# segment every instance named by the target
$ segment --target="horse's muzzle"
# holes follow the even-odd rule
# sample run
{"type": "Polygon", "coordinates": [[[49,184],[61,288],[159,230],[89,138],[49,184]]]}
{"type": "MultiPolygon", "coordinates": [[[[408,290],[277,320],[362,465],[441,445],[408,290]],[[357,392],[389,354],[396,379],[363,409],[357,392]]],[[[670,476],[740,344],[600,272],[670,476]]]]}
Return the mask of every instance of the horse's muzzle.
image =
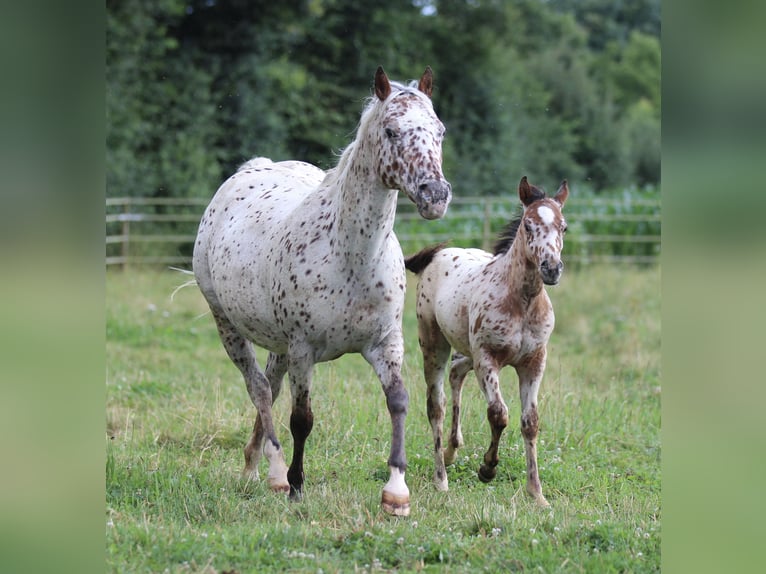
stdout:
{"type": "Polygon", "coordinates": [[[451,188],[451,184],[445,180],[442,179],[438,180],[430,180],[420,184],[414,200],[420,216],[427,220],[438,219],[444,216],[452,197],[451,188]]]}
{"type": "Polygon", "coordinates": [[[544,260],[540,266],[540,271],[543,282],[547,285],[555,285],[559,282],[563,269],[563,262],[560,261],[556,264],[551,264],[548,260],[544,260]]]}

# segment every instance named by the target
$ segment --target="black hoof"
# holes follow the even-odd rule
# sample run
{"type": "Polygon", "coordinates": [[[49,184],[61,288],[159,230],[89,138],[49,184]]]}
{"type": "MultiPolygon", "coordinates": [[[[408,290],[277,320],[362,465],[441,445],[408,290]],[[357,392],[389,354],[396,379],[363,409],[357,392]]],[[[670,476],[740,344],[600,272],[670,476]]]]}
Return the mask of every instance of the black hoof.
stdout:
{"type": "Polygon", "coordinates": [[[289,497],[291,501],[296,502],[300,502],[302,499],[302,490],[298,489],[291,485],[290,488],[290,492],[289,497]]]}
{"type": "Polygon", "coordinates": [[[487,483],[494,479],[497,473],[497,470],[495,466],[489,466],[485,464],[482,464],[478,472],[478,477],[482,482],[487,483]]]}

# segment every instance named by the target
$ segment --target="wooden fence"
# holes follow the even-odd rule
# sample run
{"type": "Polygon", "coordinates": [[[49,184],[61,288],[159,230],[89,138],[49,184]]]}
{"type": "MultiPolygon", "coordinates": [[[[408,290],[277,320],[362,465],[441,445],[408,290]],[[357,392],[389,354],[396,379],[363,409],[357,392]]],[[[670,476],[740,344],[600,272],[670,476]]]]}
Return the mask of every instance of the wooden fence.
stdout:
{"type": "MultiPolygon", "coordinates": [[[[189,268],[198,223],[209,199],[146,198],[107,198],[106,203],[106,265],[126,267],[130,265],[180,265],[189,268]]],[[[563,255],[565,263],[584,264],[595,262],[610,262],[636,264],[651,264],[657,262],[661,245],[660,201],[656,199],[637,199],[628,196],[620,199],[569,199],[564,211],[568,226],[563,255]]],[[[429,244],[448,240],[455,246],[490,249],[498,233],[517,212],[519,202],[516,198],[484,197],[454,197],[444,220],[426,221],[419,217],[413,205],[405,197],[399,200],[395,229],[405,254],[411,253],[429,244]]]]}

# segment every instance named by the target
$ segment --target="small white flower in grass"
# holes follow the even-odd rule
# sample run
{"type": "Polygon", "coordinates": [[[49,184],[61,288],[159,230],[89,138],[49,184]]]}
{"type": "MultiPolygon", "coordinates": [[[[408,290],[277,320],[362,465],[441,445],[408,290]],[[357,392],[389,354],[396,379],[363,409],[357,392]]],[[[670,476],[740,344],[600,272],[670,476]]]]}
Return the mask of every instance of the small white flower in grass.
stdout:
{"type": "Polygon", "coordinates": [[[594,554],[599,554],[600,552],[601,551],[597,548],[594,548],[593,551],[594,554]]]}
{"type": "Polygon", "coordinates": [[[536,532],[536,528],[533,527],[529,529],[529,531],[532,535],[533,534],[536,532]]]}
{"type": "Polygon", "coordinates": [[[424,547],[423,546],[419,546],[417,549],[418,552],[420,553],[424,553],[425,551],[424,547]]]}
{"type": "Polygon", "coordinates": [[[372,538],[373,536],[372,532],[366,531],[365,530],[364,535],[367,538],[372,538]]]}
{"type": "Polygon", "coordinates": [[[555,531],[553,532],[559,532],[560,530],[561,529],[557,526],[554,526],[553,530],[555,531]]]}
{"type": "Polygon", "coordinates": [[[599,519],[598,518],[595,522],[596,525],[601,525],[602,523],[603,522],[599,519]]]}
{"type": "Polygon", "coordinates": [[[397,544],[399,545],[403,545],[404,541],[404,539],[403,537],[399,537],[396,541],[397,544]]]}
{"type": "Polygon", "coordinates": [[[539,541],[536,539],[532,539],[531,542],[533,546],[535,546],[539,544],[539,541]]]}
{"type": "Polygon", "coordinates": [[[203,532],[202,534],[201,532],[201,536],[202,538],[206,538],[208,537],[208,533],[207,532],[203,532]]]}
{"type": "Polygon", "coordinates": [[[579,464],[576,468],[577,471],[583,471],[583,467],[580,465],[579,464]]]}
{"type": "Polygon", "coordinates": [[[497,527],[493,528],[492,529],[491,534],[493,537],[497,537],[502,531],[502,529],[497,527]]]}
{"type": "Polygon", "coordinates": [[[645,532],[643,535],[643,536],[645,539],[649,539],[651,535],[650,534],[649,532],[645,532]]]}
{"type": "Polygon", "coordinates": [[[109,519],[106,524],[109,527],[114,527],[114,521],[113,523],[112,519],[109,519]]]}
{"type": "Polygon", "coordinates": [[[640,551],[636,553],[636,557],[640,557],[639,558],[643,556],[643,553],[640,551]]]}
{"type": "Polygon", "coordinates": [[[417,528],[418,524],[417,520],[412,522],[412,527],[415,528],[417,528]]]}

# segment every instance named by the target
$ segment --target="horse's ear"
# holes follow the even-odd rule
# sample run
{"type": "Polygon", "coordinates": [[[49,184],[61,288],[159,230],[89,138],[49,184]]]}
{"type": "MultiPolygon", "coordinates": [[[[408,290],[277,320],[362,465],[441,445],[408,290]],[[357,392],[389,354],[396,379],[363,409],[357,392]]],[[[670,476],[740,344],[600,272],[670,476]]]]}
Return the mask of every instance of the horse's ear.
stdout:
{"type": "Polygon", "coordinates": [[[523,176],[520,182],[518,190],[519,196],[524,206],[527,206],[536,200],[541,198],[540,191],[536,187],[529,184],[526,176],[523,176]]]}
{"type": "Polygon", "coordinates": [[[568,184],[567,180],[565,178],[560,185],[558,189],[556,194],[553,199],[559,203],[562,207],[567,199],[569,193],[568,184]]]}
{"type": "Polygon", "coordinates": [[[424,93],[430,98],[432,94],[433,84],[433,73],[431,67],[427,66],[424,72],[419,81],[418,89],[424,93]]]}
{"type": "Polygon", "coordinates": [[[381,65],[379,66],[375,75],[375,95],[383,102],[391,93],[391,88],[389,80],[381,65]]]}

